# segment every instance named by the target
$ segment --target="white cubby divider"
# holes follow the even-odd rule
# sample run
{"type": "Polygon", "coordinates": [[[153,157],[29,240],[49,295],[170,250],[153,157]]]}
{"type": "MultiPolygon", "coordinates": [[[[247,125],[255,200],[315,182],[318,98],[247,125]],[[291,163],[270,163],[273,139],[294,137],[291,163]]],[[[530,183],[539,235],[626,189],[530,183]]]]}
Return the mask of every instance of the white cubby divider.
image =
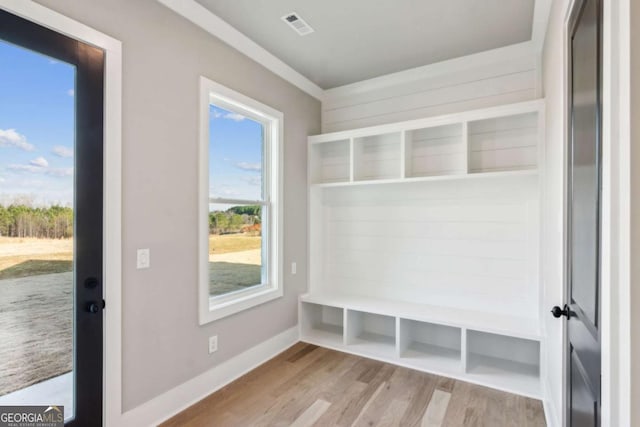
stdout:
{"type": "Polygon", "coordinates": [[[544,100],[535,101],[309,137],[309,235],[308,267],[309,293],[300,297],[300,336],[303,341],[435,374],[442,375],[540,399],[544,340],[541,330],[540,252],[542,151],[544,100]]]}

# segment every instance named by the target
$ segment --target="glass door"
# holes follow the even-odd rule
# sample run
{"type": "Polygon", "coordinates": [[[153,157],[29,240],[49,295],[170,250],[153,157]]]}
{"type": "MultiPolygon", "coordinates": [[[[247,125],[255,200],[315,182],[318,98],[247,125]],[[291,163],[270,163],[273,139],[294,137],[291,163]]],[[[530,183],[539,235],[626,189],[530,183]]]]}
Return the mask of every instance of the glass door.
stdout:
{"type": "Polygon", "coordinates": [[[43,406],[42,412],[63,414],[66,425],[90,426],[102,424],[103,293],[102,272],[103,104],[104,52],[6,12],[0,10],[0,343],[0,407],[31,405],[43,406]]]}

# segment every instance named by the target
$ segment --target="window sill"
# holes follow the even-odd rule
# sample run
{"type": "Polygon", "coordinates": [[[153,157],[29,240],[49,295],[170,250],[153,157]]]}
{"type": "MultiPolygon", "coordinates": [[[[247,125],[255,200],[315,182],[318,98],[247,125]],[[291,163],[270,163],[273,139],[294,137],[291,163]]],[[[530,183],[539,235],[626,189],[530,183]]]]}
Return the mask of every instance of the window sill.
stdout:
{"type": "Polygon", "coordinates": [[[208,307],[201,307],[200,318],[200,325],[224,318],[283,296],[283,292],[282,287],[274,287],[258,286],[253,289],[232,294],[208,298],[208,307]]]}

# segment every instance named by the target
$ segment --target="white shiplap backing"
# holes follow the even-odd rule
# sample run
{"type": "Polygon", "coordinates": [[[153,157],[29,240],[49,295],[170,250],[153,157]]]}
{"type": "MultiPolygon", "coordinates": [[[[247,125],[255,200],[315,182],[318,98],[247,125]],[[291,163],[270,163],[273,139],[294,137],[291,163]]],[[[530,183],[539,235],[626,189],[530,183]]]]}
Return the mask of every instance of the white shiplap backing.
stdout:
{"type": "Polygon", "coordinates": [[[322,129],[324,133],[389,123],[531,100],[538,97],[538,73],[534,55],[524,54],[517,57],[473,67],[471,60],[469,67],[448,72],[427,73],[421,78],[413,77],[409,79],[366,89],[364,85],[347,86],[326,91],[322,106],[322,129]]]}
{"type": "Polygon", "coordinates": [[[316,259],[323,274],[323,291],[339,293],[344,292],[378,298],[538,318],[538,197],[536,176],[525,176],[514,179],[497,179],[489,185],[472,181],[460,182],[437,182],[323,189],[322,235],[316,235],[323,241],[314,243],[324,249],[320,259],[316,259]]]}

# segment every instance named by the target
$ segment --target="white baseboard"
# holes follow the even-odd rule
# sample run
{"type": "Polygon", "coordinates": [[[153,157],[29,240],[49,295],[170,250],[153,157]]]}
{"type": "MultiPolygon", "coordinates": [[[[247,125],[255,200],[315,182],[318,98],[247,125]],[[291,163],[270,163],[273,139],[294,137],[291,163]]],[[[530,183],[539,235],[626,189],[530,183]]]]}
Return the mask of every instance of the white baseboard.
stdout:
{"type": "Polygon", "coordinates": [[[561,419],[559,417],[559,413],[555,403],[556,402],[549,398],[552,394],[549,388],[547,381],[543,381],[543,389],[544,387],[543,396],[543,404],[545,416],[547,427],[561,427],[562,425],[561,419]]]}
{"type": "Polygon", "coordinates": [[[296,326],[277,335],[188,381],[129,411],[121,415],[116,427],[128,427],[155,426],[197,402],[267,361],[299,341],[298,327],[296,326]]]}

